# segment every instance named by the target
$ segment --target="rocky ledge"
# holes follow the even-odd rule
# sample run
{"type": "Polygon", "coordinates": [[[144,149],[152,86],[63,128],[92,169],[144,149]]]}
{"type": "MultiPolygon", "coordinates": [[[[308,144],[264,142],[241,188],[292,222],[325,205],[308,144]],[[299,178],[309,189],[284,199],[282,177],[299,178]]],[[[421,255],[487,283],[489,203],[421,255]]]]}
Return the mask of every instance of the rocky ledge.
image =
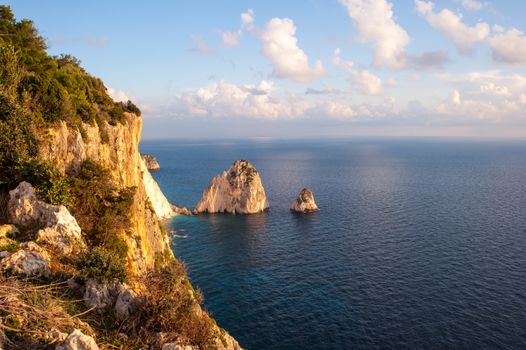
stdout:
{"type": "Polygon", "coordinates": [[[154,156],[149,154],[141,154],[141,158],[142,158],[148,170],[153,170],[151,171],[159,170],[160,168],[160,166],[158,162],[154,156]]]}
{"type": "Polygon", "coordinates": [[[297,212],[311,212],[318,211],[319,209],[314,199],[313,193],[308,188],[304,188],[304,189],[300,191],[291,206],[291,210],[297,212]]]}
{"type": "Polygon", "coordinates": [[[261,212],[269,207],[259,173],[252,164],[245,160],[236,160],[231,167],[220,175],[216,176],[205,190],[195,210],[196,213],[214,213],[251,214],[261,212]]]}

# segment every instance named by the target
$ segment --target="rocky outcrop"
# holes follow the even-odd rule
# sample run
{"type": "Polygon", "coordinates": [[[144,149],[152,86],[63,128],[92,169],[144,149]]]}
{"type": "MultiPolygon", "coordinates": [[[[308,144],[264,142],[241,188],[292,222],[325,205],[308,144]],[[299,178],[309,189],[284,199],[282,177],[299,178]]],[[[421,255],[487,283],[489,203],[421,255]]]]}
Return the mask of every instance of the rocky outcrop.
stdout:
{"type": "Polygon", "coordinates": [[[174,205],[171,205],[173,213],[179,215],[192,216],[193,214],[193,212],[192,211],[185,207],[178,207],[174,205]]]}
{"type": "Polygon", "coordinates": [[[167,199],[150,173],[145,163],[144,159],[140,159],[143,182],[145,189],[146,193],[156,215],[160,218],[168,218],[174,215],[174,213],[170,204],[167,199]]]}
{"type": "Polygon", "coordinates": [[[222,212],[234,214],[251,214],[261,212],[268,208],[268,204],[259,173],[252,164],[245,160],[238,160],[233,163],[230,169],[215,177],[210,184],[205,190],[195,210],[198,213],[220,213],[222,212]]]}
{"type": "Polygon", "coordinates": [[[159,170],[160,168],[160,166],[157,160],[153,155],[147,154],[141,154],[141,157],[145,164],[147,169],[153,171],[159,170]]]}
{"type": "Polygon", "coordinates": [[[110,179],[119,190],[131,187],[137,188],[130,211],[130,224],[125,231],[133,233],[127,241],[128,247],[128,260],[131,271],[137,274],[145,271],[154,265],[156,255],[160,254],[170,249],[168,238],[161,230],[158,223],[158,217],[152,205],[147,205],[149,199],[143,179],[143,174],[139,149],[139,144],[142,125],[142,118],[130,113],[125,113],[126,122],[111,125],[106,122],[101,122],[107,137],[101,137],[101,131],[98,125],[82,124],[83,137],[78,129],[70,127],[64,122],[59,122],[53,128],[47,129],[45,135],[42,135],[39,151],[39,159],[51,161],[60,171],[69,175],[76,175],[80,170],[80,166],[85,160],[90,159],[109,170],[110,179]]]}
{"type": "Polygon", "coordinates": [[[83,333],[78,329],[75,329],[66,339],[62,344],[56,346],[54,350],[99,350],[98,346],[93,338],[83,333]]]}
{"type": "Polygon", "coordinates": [[[295,200],[292,204],[290,210],[297,212],[314,212],[320,210],[315,202],[314,197],[312,193],[308,188],[304,188],[303,190],[299,192],[295,200]]]}
{"type": "Polygon", "coordinates": [[[54,205],[46,203],[37,199],[33,187],[28,182],[21,182],[15,189],[9,192],[8,215],[11,222],[24,228],[40,228],[37,234],[37,242],[45,244],[58,253],[65,255],[73,252],[77,252],[85,248],[86,246],[81,234],[81,230],[76,220],[69,212],[66,207],[59,205],[54,205]]]}

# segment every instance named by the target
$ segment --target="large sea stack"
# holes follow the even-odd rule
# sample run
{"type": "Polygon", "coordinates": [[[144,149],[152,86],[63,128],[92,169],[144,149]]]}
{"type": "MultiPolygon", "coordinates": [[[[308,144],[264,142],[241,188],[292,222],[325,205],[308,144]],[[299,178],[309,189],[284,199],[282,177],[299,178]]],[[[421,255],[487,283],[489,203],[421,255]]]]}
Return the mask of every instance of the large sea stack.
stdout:
{"type": "Polygon", "coordinates": [[[205,190],[195,210],[198,213],[220,213],[243,214],[251,214],[261,212],[269,207],[259,173],[252,164],[245,160],[236,160],[228,170],[219,175],[214,178],[209,186],[205,190]]]}
{"type": "Polygon", "coordinates": [[[303,190],[299,192],[295,200],[291,206],[291,210],[297,212],[312,212],[320,210],[315,202],[314,197],[312,193],[308,188],[304,188],[303,190]]]}

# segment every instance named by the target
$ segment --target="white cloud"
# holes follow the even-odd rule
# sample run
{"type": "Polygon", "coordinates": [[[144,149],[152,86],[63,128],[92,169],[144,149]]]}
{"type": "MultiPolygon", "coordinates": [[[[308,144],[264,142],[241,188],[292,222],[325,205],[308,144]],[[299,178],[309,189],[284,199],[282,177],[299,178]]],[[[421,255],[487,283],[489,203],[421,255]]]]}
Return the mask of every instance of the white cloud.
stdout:
{"type": "Polygon", "coordinates": [[[233,85],[221,81],[206,87],[201,88],[196,91],[185,93],[178,97],[177,101],[178,107],[184,109],[179,113],[183,115],[187,114],[225,118],[264,118],[268,119],[287,118],[292,118],[303,114],[307,106],[304,102],[293,95],[289,95],[287,99],[282,99],[273,94],[275,89],[273,83],[264,80],[256,84],[233,85]]]}
{"type": "Polygon", "coordinates": [[[381,94],[382,90],[382,83],[381,79],[367,70],[355,70],[350,72],[349,79],[351,82],[357,85],[362,93],[366,95],[377,95],[381,94]]]}
{"type": "Polygon", "coordinates": [[[246,11],[248,12],[241,13],[240,17],[241,21],[241,26],[239,30],[232,32],[223,32],[221,33],[223,44],[229,47],[235,47],[239,45],[242,36],[244,32],[250,32],[254,30],[254,24],[253,26],[254,18],[254,11],[250,9],[246,11]]]}
{"type": "Polygon", "coordinates": [[[355,23],[359,33],[359,38],[362,42],[371,43],[374,49],[374,59],[373,66],[377,67],[384,65],[391,68],[398,69],[405,67],[405,46],[409,43],[410,38],[406,31],[393,20],[392,4],[384,0],[339,0],[340,3],[347,8],[348,13],[355,23]]]}
{"type": "Polygon", "coordinates": [[[197,36],[192,36],[192,39],[194,43],[194,47],[190,49],[190,51],[197,54],[201,54],[208,55],[213,54],[213,51],[210,50],[206,43],[201,37],[197,36]]]}
{"type": "Polygon", "coordinates": [[[264,56],[270,60],[273,66],[273,74],[277,77],[300,82],[308,81],[324,75],[324,69],[320,60],[317,61],[311,69],[308,58],[304,51],[297,46],[296,28],[292,20],[287,18],[283,19],[277,18],[273,18],[264,27],[259,36],[263,45],[262,52],[264,56]]]}
{"type": "Polygon", "coordinates": [[[361,93],[365,95],[377,95],[381,94],[382,90],[382,82],[380,78],[367,70],[362,70],[355,68],[353,63],[349,61],[343,60],[340,57],[341,50],[338,47],[334,52],[332,63],[338,66],[348,73],[348,81],[357,86],[361,93]]]}
{"type": "Polygon", "coordinates": [[[239,45],[242,33],[241,31],[238,31],[234,32],[223,32],[222,35],[222,40],[225,45],[231,47],[235,47],[239,45]]]}
{"type": "Polygon", "coordinates": [[[479,10],[485,5],[481,2],[476,0],[461,0],[460,2],[462,6],[466,9],[471,10],[479,10]]]}
{"type": "Polygon", "coordinates": [[[517,29],[513,28],[505,31],[503,29],[495,35],[488,39],[488,43],[492,50],[494,60],[511,64],[526,64],[526,38],[523,32],[517,29]]]}
{"type": "Polygon", "coordinates": [[[443,34],[453,40],[453,41],[460,52],[465,54],[471,52],[475,44],[483,42],[487,37],[490,31],[490,28],[488,24],[484,22],[480,22],[471,27],[462,22],[462,18],[448,9],[444,9],[437,13],[433,12],[434,5],[433,3],[420,0],[415,0],[415,5],[420,14],[424,15],[428,23],[443,34]]]}
{"type": "Polygon", "coordinates": [[[106,85],[107,92],[110,97],[116,102],[126,102],[131,99],[127,93],[123,91],[114,89],[114,88],[107,86],[106,85]]]}
{"type": "Polygon", "coordinates": [[[436,110],[440,113],[460,117],[482,119],[493,122],[498,122],[504,119],[516,118],[517,119],[524,119],[524,109],[526,105],[523,98],[526,93],[526,77],[517,74],[509,75],[504,75],[497,71],[486,71],[482,72],[472,72],[467,74],[455,75],[444,74],[439,76],[439,78],[449,83],[455,87],[450,96],[437,106],[436,110]]]}

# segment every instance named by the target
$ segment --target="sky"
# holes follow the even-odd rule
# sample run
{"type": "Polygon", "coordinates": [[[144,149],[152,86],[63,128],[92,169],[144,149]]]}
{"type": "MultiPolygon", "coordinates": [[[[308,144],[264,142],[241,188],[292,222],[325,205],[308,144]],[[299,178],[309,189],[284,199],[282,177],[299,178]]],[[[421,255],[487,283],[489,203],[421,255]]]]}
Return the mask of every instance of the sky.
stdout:
{"type": "Polygon", "coordinates": [[[449,0],[439,1],[411,0],[377,0],[155,1],[39,1],[8,1],[18,19],[31,18],[47,42],[49,54],[71,54],[80,59],[84,68],[104,81],[114,100],[133,100],[143,111],[143,138],[294,138],[374,136],[452,136],[494,138],[526,138],[526,0],[449,0]]]}

